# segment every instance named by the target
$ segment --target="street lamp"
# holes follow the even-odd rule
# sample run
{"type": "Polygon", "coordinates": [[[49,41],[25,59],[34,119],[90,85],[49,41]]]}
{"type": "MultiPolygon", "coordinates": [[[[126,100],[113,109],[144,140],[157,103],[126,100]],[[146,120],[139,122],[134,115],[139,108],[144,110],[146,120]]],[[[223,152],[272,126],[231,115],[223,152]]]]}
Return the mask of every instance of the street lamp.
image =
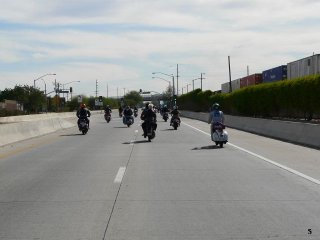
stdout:
{"type": "Polygon", "coordinates": [[[197,78],[192,80],[193,89],[194,91],[194,81],[197,80],[198,80],[202,78],[197,78]]]}
{"type": "Polygon", "coordinates": [[[160,77],[152,77],[152,79],[160,79],[165,81],[169,83],[169,87],[171,87],[171,82],[170,81],[160,77]]]}
{"type": "Polygon", "coordinates": [[[187,94],[188,92],[188,86],[190,85],[191,87],[191,84],[188,84],[186,85],[187,89],[187,94]]]}
{"type": "Polygon", "coordinates": [[[47,74],[46,74],[37,78],[38,79],[34,79],[34,89],[35,87],[35,82],[40,79],[46,76],[51,75],[57,75],[54,73],[49,73],[47,74]]]}
{"type": "Polygon", "coordinates": [[[162,74],[167,76],[172,77],[173,89],[173,95],[175,95],[175,88],[174,79],[174,75],[172,74],[170,75],[165,73],[159,72],[154,72],[151,74],[162,74]]]}

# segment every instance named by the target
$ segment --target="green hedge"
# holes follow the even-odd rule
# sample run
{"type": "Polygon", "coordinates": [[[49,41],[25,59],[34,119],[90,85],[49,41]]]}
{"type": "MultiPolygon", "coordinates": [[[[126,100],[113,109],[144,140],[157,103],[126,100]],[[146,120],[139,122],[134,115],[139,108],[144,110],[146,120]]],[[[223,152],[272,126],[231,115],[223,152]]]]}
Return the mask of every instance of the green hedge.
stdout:
{"type": "Polygon", "coordinates": [[[257,117],[270,117],[293,118],[300,118],[311,119],[316,115],[320,115],[320,75],[291,80],[287,80],[271,83],[265,83],[240,89],[228,94],[216,94],[210,91],[203,92],[199,89],[179,97],[178,99],[178,103],[181,109],[196,111],[207,111],[213,103],[217,102],[221,105],[224,112],[230,114],[257,117]]]}

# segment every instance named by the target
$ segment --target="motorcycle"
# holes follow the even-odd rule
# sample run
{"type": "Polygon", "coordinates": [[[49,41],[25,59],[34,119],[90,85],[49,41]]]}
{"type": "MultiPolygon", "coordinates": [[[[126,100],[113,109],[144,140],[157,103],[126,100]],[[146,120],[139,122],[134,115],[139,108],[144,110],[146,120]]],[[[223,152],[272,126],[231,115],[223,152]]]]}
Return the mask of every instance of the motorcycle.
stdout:
{"type": "Polygon", "coordinates": [[[129,127],[133,124],[133,120],[132,116],[124,116],[123,119],[123,123],[129,127]]]}
{"type": "Polygon", "coordinates": [[[148,141],[151,142],[152,139],[155,138],[155,126],[154,122],[150,121],[147,121],[146,124],[146,136],[148,137],[148,141]]]}
{"type": "Polygon", "coordinates": [[[222,148],[224,143],[225,145],[228,141],[228,135],[227,131],[223,130],[225,129],[225,126],[221,123],[216,123],[212,126],[211,135],[211,140],[216,143],[215,144],[220,146],[220,148],[222,148]]]}
{"type": "Polygon", "coordinates": [[[104,117],[108,124],[110,122],[111,118],[111,114],[110,113],[106,113],[105,112],[104,117]]]}
{"type": "Polygon", "coordinates": [[[88,131],[89,127],[88,128],[88,124],[85,119],[81,118],[80,117],[79,125],[78,125],[80,133],[81,131],[84,136],[88,131]]]}
{"type": "Polygon", "coordinates": [[[177,129],[180,125],[180,120],[178,118],[174,118],[172,121],[172,124],[171,125],[173,126],[174,130],[178,130],[177,129]]]}
{"type": "Polygon", "coordinates": [[[169,117],[167,112],[163,113],[163,119],[166,123],[169,117]]]}
{"type": "Polygon", "coordinates": [[[134,117],[137,117],[138,115],[138,110],[134,110],[134,117]]]}

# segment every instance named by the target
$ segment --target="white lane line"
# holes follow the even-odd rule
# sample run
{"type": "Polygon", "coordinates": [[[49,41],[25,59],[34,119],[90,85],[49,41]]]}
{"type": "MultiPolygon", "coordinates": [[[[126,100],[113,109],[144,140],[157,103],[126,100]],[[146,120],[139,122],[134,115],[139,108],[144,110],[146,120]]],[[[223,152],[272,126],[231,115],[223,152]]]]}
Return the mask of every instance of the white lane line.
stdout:
{"type": "MultiPolygon", "coordinates": [[[[263,160],[269,163],[287,171],[291,173],[301,177],[314,183],[320,185],[320,181],[316,179],[306,175],[300,172],[288,167],[273,161],[269,159],[258,154],[252,152],[248,150],[233,144],[229,142],[228,145],[229,145],[237,149],[247,153],[263,160]]],[[[184,124],[187,126],[207,135],[210,136],[210,134],[201,130],[186,123],[182,122],[184,124]]]]}
{"type": "Polygon", "coordinates": [[[120,167],[116,176],[114,180],[114,183],[121,183],[125,173],[126,169],[126,167],[120,167]]]}

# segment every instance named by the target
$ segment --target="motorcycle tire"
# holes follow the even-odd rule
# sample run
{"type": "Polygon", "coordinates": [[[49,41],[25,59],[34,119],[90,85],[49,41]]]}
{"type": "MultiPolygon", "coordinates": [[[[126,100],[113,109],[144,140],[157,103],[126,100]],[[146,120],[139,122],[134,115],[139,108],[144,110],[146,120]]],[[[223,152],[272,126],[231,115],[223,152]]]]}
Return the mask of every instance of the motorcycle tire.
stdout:
{"type": "Polygon", "coordinates": [[[223,142],[220,142],[219,145],[220,148],[223,148],[223,142]]]}
{"type": "Polygon", "coordinates": [[[82,132],[83,136],[84,135],[89,131],[87,129],[83,129],[82,132]]]}

